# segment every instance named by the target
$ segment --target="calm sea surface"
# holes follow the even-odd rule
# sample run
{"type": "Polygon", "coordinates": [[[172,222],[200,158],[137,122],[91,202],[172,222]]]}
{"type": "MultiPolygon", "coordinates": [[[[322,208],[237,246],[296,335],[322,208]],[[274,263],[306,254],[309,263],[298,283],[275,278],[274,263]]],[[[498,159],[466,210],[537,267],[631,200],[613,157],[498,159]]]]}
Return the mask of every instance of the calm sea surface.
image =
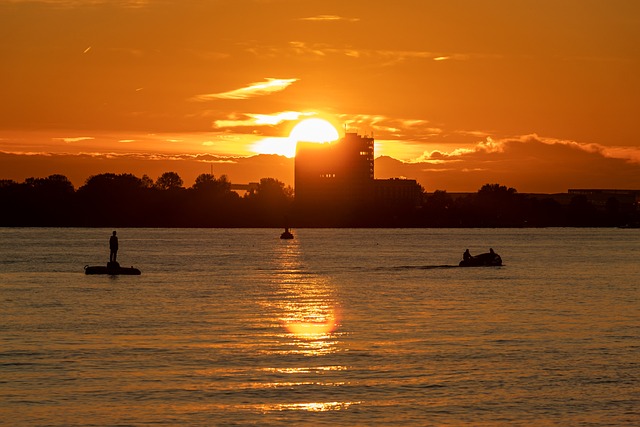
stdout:
{"type": "Polygon", "coordinates": [[[640,230],[602,229],[372,229],[293,229],[296,239],[282,242],[276,229],[119,229],[121,265],[139,267],[142,276],[85,276],[83,266],[107,264],[110,229],[4,229],[0,229],[0,425],[15,426],[119,426],[310,425],[365,426],[387,425],[444,426],[474,425],[640,426],[640,230]],[[491,247],[502,256],[505,266],[492,268],[455,268],[466,247],[475,255],[491,247]]]}

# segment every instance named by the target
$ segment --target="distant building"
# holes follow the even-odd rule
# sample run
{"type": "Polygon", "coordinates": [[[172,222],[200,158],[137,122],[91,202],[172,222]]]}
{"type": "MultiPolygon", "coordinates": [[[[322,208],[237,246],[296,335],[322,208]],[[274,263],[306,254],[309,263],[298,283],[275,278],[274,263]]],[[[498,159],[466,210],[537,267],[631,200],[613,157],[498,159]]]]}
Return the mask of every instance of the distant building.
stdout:
{"type": "Polygon", "coordinates": [[[375,200],[378,204],[408,207],[415,207],[421,204],[422,190],[421,186],[415,180],[400,178],[392,178],[390,179],[378,179],[374,180],[374,190],[375,200]]]}
{"type": "Polygon", "coordinates": [[[398,178],[379,180],[374,179],[374,138],[347,132],[344,137],[333,143],[324,144],[301,142],[297,144],[295,163],[295,201],[302,209],[321,208],[348,210],[354,212],[378,205],[398,205],[414,207],[419,204],[422,189],[416,181],[398,178]]]}
{"type": "Polygon", "coordinates": [[[238,194],[243,195],[249,193],[253,193],[257,191],[259,187],[259,183],[257,182],[250,182],[247,184],[233,184],[233,182],[230,186],[230,189],[237,192],[238,194]]]}
{"type": "Polygon", "coordinates": [[[373,184],[374,178],[374,141],[372,137],[361,136],[354,133],[346,133],[344,137],[335,142],[322,144],[318,143],[298,142],[296,150],[295,165],[295,195],[296,203],[303,205],[317,205],[341,203],[358,204],[365,203],[373,200],[374,190],[373,184]]]}

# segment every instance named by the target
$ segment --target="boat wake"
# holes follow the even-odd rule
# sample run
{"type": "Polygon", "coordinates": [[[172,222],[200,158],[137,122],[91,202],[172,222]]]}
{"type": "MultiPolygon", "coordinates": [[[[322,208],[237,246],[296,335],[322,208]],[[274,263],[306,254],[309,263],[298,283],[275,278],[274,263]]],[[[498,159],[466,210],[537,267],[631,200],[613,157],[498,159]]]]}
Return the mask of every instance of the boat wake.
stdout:
{"type": "Polygon", "coordinates": [[[410,265],[405,265],[403,266],[384,266],[375,268],[374,271],[394,271],[417,270],[424,270],[443,269],[458,268],[458,265],[421,265],[423,266],[418,265],[414,266],[410,265]]]}

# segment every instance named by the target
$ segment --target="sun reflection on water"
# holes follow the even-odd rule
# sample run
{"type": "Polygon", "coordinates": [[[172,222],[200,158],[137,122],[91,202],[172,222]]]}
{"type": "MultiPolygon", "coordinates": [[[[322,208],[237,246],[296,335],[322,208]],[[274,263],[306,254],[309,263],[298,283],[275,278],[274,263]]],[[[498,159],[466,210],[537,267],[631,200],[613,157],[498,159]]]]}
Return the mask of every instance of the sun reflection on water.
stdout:
{"type": "Polygon", "coordinates": [[[319,402],[299,403],[285,404],[263,405],[261,409],[266,412],[267,411],[299,411],[320,412],[346,410],[351,406],[356,404],[360,404],[362,402],[339,402],[336,401],[332,402],[319,402]]]}
{"type": "Polygon", "coordinates": [[[271,276],[273,292],[265,303],[267,311],[274,314],[273,320],[279,330],[272,337],[277,338],[277,345],[273,345],[266,351],[277,359],[279,366],[265,367],[261,369],[271,380],[259,383],[260,388],[278,391],[281,395],[277,402],[265,402],[256,409],[262,412],[291,411],[323,412],[344,410],[361,402],[335,399],[335,393],[345,393],[339,390],[348,385],[341,371],[347,371],[349,367],[338,364],[331,364],[332,356],[345,350],[341,341],[344,333],[340,331],[340,310],[336,288],[329,277],[310,271],[305,264],[300,239],[279,242],[273,257],[274,270],[271,276]],[[327,394],[333,397],[327,402],[327,394]]]}
{"type": "Polygon", "coordinates": [[[309,356],[325,355],[337,351],[338,340],[339,316],[338,306],[334,288],[327,277],[307,271],[302,263],[299,242],[295,241],[288,241],[279,247],[274,259],[278,268],[275,275],[278,286],[277,297],[272,303],[280,313],[279,320],[285,332],[284,337],[289,339],[286,345],[292,347],[289,354],[303,354],[309,356]]]}
{"type": "Polygon", "coordinates": [[[310,340],[329,339],[337,324],[336,317],[333,311],[330,311],[326,316],[314,314],[312,317],[301,320],[293,319],[285,319],[285,325],[286,329],[297,337],[310,340]]]}
{"type": "Polygon", "coordinates": [[[341,371],[349,369],[344,366],[319,366],[315,367],[307,367],[285,368],[268,368],[262,369],[267,372],[278,373],[290,374],[309,373],[319,373],[325,371],[341,371]]]}

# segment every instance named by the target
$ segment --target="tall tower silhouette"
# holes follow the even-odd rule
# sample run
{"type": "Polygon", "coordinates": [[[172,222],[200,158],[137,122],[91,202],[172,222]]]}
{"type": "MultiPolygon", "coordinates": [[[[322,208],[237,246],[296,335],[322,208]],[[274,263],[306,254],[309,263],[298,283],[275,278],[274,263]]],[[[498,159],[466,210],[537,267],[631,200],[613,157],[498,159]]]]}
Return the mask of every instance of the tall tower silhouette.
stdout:
{"type": "Polygon", "coordinates": [[[344,137],[333,143],[320,144],[316,143],[301,142],[297,143],[295,162],[295,188],[296,202],[305,205],[332,204],[337,203],[363,203],[371,200],[373,196],[374,170],[374,138],[361,136],[356,133],[346,133],[344,137]]]}

